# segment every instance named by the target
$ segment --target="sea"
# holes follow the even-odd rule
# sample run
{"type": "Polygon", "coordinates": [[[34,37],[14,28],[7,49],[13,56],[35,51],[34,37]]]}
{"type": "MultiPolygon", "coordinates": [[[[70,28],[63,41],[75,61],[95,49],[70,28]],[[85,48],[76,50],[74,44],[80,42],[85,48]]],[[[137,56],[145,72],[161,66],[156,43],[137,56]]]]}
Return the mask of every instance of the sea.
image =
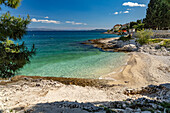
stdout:
{"type": "Polygon", "coordinates": [[[114,70],[120,67],[126,63],[127,56],[125,53],[117,52],[105,52],[97,48],[95,48],[89,45],[84,45],[80,43],[91,39],[96,39],[105,38],[118,37],[117,35],[111,34],[102,34],[103,31],[28,31],[27,33],[19,43],[21,43],[23,40],[28,48],[30,48],[34,43],[37,50],[36,51],[36,55],[31,58],[31,62],[30,63],[25,65],[21,70],[17,72],[17,75],[34,76],[55,77],[78,78],[90,78],[97,79],[104,75],[107,75],[114,72],[114,70]]]}

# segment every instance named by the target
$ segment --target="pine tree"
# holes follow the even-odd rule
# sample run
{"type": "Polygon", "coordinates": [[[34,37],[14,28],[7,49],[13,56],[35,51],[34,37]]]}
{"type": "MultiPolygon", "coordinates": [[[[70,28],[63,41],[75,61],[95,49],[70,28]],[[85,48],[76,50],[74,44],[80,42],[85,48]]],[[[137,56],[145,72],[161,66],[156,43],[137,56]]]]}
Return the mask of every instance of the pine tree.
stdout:
{"type": "MultiPolygon", "coordinates": [[[[24,34],[26,34],[26,30],[27,26],[30,22],[30,20],[29,15],[25,20],[24,18],[11,16],[9,12],[6,13],[0,16],[0,77],[3,78],[8,78],[14,76],[17,71],[22,68],[23,68],[24,65],[30,62],[30,57],[35,54],[35,49],[33,44],[33,46],[30,50],[25,46],[24,42],[21,44],[15,44],[14,41],[21,40],[24,34]]],[[[12,8],[16,8],[20,5],[21,1],[22,0],[0,0],[0,5],[4,5],[9,7],[12,8]]],[[[0,8],[1,10],[1,6],[0,8]]]]}
{"type": "Polygon", "coordinates": [[[170,26],[170,7],[169,2],[166,2],[169,0],[165,1],[167,0],[150,0],[150,3],[148,5],[147,14],[145,19],[144,20],[146,29],[147,28],[160,29],[169,28],[170,26]]]}

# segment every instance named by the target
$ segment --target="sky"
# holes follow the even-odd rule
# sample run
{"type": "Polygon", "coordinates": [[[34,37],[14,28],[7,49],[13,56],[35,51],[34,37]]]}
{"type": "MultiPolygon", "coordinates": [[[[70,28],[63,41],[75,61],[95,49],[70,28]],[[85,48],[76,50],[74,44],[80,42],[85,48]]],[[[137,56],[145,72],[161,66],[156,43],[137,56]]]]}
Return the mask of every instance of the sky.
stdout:
{"type": "Polygon", "coordinates": [[[12,9],[8,7],[2,6],[2,10],[0,12],[1,15],[7,11],[10,11],[11,15],[17,16],[19,15],[22,17],[26,17],[27,14],[29,14],[31,19],[31,24],[27,27],[32,28],[44,28],[48,29],[65,30],[78,30],[99,29],[108,29],[112,28],[115,24],[123,24],[127,23],[131,21],[135,21],[138,19],[142,19],[145,17],[146,13],[147,6],[149,2],[149,0],[22,0],[20,7],[16,9],[12,9]]]}

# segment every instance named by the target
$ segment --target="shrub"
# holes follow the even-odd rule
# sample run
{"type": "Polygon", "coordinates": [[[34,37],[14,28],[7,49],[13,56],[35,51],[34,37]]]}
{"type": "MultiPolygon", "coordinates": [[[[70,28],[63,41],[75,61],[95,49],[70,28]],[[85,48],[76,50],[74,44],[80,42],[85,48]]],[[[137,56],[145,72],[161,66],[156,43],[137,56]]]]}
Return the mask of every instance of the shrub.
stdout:
{"type": "Polygon", "coordinates": [[[138,39],[137,40],[138,43],[142,45],[147,44],[149,43],[149,39],[150,39],[152,35],[153,37],[153,32],[150,30],[143,30],[141,31],[137,31],[136,35],[138,39]]]}
{"type": "Polygon", "coordinates": [[[126,36],[128,37],[122,36],[117,40],[122,40],[123,42],[130,41],[128,40],[132,39],[131,35],[126,36]]]}
{"type": "Polygon", "coordinates": [[[118,30],[114,30],[115,33],[119,31],[118,30]]]}
{"type": "Polygon", "coordinates": [[[167,47],[165,48],[170,48],[170,40],[167,39],[166,41],[165,39],[161,45],[162,46],[167,47]]]}
{"type": "Polygon", "coordinates": [[[162,39],[149,39],[149,42],[154,43],[159,43],[164,40],[162,39]]]}

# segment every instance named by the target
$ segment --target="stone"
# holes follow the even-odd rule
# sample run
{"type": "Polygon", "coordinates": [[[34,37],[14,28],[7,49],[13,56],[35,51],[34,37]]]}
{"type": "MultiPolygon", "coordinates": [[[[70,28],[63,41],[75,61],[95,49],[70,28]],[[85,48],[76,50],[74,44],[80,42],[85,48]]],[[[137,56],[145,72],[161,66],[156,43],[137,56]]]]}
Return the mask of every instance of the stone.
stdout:
{"type": "Polygon", "coordinates": [[[143,111],[140,113],[153,113],[150,111],[143,111]]]}
{"type": "Polygon", "coordinates": [[[124,109],[110,109],[116,112],[117,113],[126,113],[124,109]]]}
{"type": "Polygon", "coordinates": [[[140,112],[141,112],[141,109],[139,108],[135,111],[140,112]]]}
{"type": "Polygon", "coordinates": [[[157,105],[152,103],[150,103],[148,104],[152,106],[152,108],[157,109],[157,105]]]}
{"type": "Polygon", "coordinates": [[[36,83],[36,85],[37,87],[42,86],[38,83],[36,83]]]}
{"type": "Polygon", "coordinates": [[[155,49],[160,49],[161,47],[158,43],[155,47],[155,49]]]}
{"type": "Polygon", "coordinates": [[[134,110],[130,108],[126,108],[125,111],[127,113],[132,113],[133,111],[134,110]]]}
{"type": "Polygon", "coordinates": [[[124,50],[129,51],[136,51],[137,49],[136,45],[132,44],[127,44],[129,45],[125,45],[121,48],[124,50]]]}

